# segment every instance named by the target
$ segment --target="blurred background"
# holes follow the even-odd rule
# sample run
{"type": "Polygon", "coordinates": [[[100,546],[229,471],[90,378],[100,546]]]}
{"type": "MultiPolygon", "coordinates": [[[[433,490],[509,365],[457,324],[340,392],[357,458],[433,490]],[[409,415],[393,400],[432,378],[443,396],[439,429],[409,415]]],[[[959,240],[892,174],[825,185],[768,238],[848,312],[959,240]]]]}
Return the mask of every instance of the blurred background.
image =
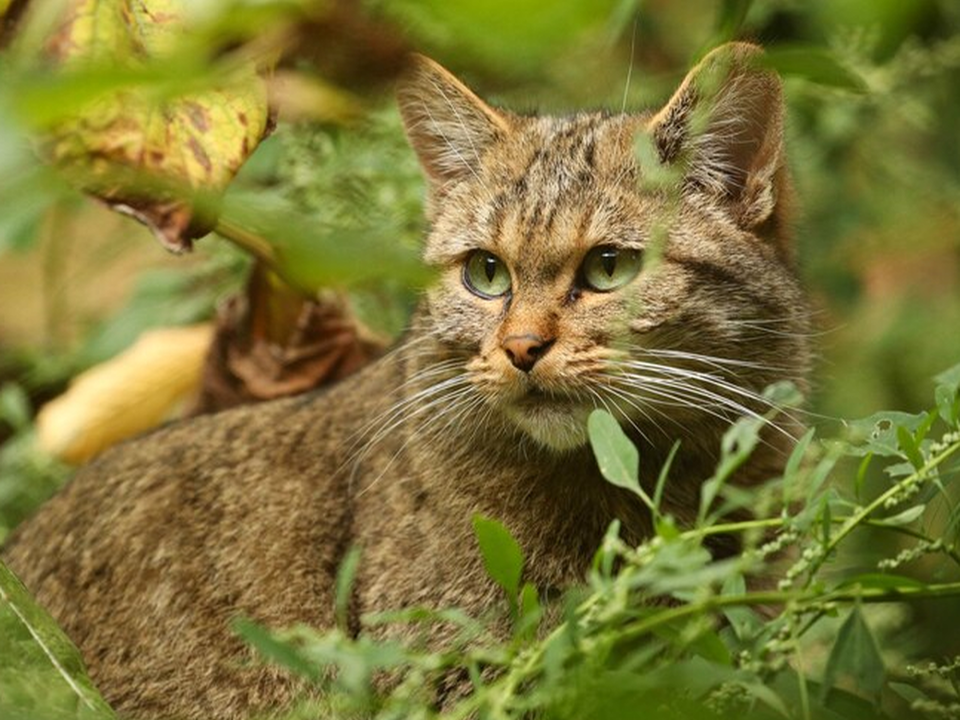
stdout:
{"type": "MultiPolygon", "coordinates": [[[[932,376],[960,361],[960,3],[955,0],[515,0],[160,0],[137,4],[107,0],[0,0],[0,540],[69,478],[73,468],[113,442],[170,418],[305,390],[341,378],[378,354],[401,332],[424,279],[417,263],[424,187],[393,103],[392,86],[411,49],[435,57],[491,102],[520,111],[563,112],[586,108],[649,109],[662,105],[698,57],[726,39],[760,42],[786,80],[788,149],[799,201],[796,240],[801,271],[814,299],[818,363],[810,406],[821,436],[835,435],[842,422],[883,410],[921,411],[932,404],[932,376]],[[91,183],[105,157],[149,146],[140,135],[150,132],[161,171],[175,163],[194,190],[206,189],[186,154],[218,170],[220,139],[241,149],[216,183],[214,208],[196,209],[188,229],[163,241],[193,252],[169,253],[150,230],[101,201],[143,210],[115,176],[91,183]],[[256,90],[214,95],[239,68],[255,68],[256,90]],[[260,130],[238,139],[236,119],[245,127],[259,116],[260,130]],[[188,125],[215,138],[198,150],[188,125]],[[131,19],[126,7],[158,9],[131,19]],[[180,29],[169,33],[161,14],[180,29]]],[[[871,616],[906,657],[923,647],[932,655],[958,653],[958,639],[941,631],[956,615],[955,601],[913,605],[912,616],[871,616]]],[[[871,567],[872,555],[892,552],[869,539],[847,564],[871,567]]],[[[914,567],[924,577],[940,578],[945,568],[914,567]]]]}
{"type": "MultiPolygon", "coordinates": [[[[282,345],[303,328],[303,289],[322,291],[321,326],[346,332],[340,374],[381,351],[402,330],[418,286],[416,254],[422,228],[423,185],[393,104],[392,84],[410,49],[435,57],[488,99],[516,110],[555,112],[595,107],[641,109],[660,106],[697,58],[727,38],[761,42],[785,77],[789,110],[789,153],[801,206],[796,231],[801,269],[815,300],[820,358],[811,405],[825,424],[886,409],[916,411],[930,405],[932,375],[960,361],[960,4],[954,0],[757,0],[751,3],[698,0],[329,0],[325,2],[210,0],[183,5],[184,23],[196,30],[187,44],[163,52],[132,75],[113,69],[66,77],[47,51],[31,61],[30,46],[45,48],[38,27],[56,30],[66,15],[35,19],[39,2],[1,1],[0,116],[0,537],[68,476],[71,464],[93,453],[64,451],[79,430],[37,445],[34,415],[81,373],[128,350],[146,329],[190,326],[195,334],[160,336],[131,367],[109,369],[70,412],[106,405],[115,420],[119,405],[146,407],[151,393],[168,394],[149,414],[148,424],[197,406],[188,391],[197,384],[219,307],[221,355],[236,359],[222,318],[241,312],[249,357],[258,332],[282,345]],[[267,82],[272,128],[227,187],[217,234],[199,240],[191,253],[173,255],[158,244],[149,230],[83,193],[69,175],[48,164],[51,137],[101,93],[135,85],[169,98],[247,52],[267,82]],[[283,314],[281,339],[261,327],[283,314]],[[268,271],[250,257],[277,261],[268,271]]],[[[304,381],[302,365],[282,373],[287,391],[339,376],[315,363],[304,381]]],[[[80,2],[44,3],[68,14],[80,2]]]]}

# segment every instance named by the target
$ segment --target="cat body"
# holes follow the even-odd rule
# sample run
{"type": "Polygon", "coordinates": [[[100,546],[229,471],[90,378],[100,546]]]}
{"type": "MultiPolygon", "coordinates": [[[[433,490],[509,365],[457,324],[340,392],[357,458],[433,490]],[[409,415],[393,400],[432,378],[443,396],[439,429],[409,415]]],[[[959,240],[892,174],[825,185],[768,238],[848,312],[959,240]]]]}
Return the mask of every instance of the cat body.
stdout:
{"type": "MultiPolygon", "coordinates": [[[[470,521],[477,512],[499,520],[518,538],[526,558],[524,578],[548,593],[579,582],[612,519],[620,519],[628,541],[650,536],[650,515],[634,496],[603,481],[586,439],[586,417],[597,406],[611,411],[641,450],[641,482],[650,488],[676,439],[681,441],[664,495],[665,508],[682,522],[696,514],[699,483],[713,471],[723,432],[738,414],[768,411],[760,391],[774,380],[804,383],[808,362],[805,300],[794,272],[787,232],[787,182],[782,155],[782,101],[777,76],[755,65],[758,49],[738,43],[717,50],[693,71],[664,110],[654,115],[582,114],[567,118],[521,117],[491,108],[431,60],[419,59],[398,93],[407,131],[430,182],[425,260],[439,272],[404,337],[389,355],[329,390],[177,423],[111,450],[84,470],[13,537],[4,558],[79,645],[94,681],[117,709],[128,717],[233,718],[286,703],[298,688],[280,672],[249,662],[252,654],[230,630],[230,619],[243,615],[270,626],[334,625],[334,576],[349,547],[362,549],[347,624],[356,632],[361,614],[412,606],[457,607],[480,614],[503,596],[483,569],[470,521]],[[677,168],[676,194],[644,186],[649,174],[677,168]],[[652,168],[637,160],[637,137],[649,139],[652,168]]],[[[777,475],[799,429],[788,420],[764,432],[764,442],[734,480],[746,485],[777,475]]]]}

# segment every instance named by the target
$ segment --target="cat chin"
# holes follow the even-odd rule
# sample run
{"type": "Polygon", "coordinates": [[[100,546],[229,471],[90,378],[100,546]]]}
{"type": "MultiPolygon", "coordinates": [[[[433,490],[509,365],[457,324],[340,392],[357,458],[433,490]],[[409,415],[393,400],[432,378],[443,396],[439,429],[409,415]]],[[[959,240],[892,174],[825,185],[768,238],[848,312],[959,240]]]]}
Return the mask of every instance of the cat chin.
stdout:
{"type": "Polygon", "coordinates": [[[566,408],[509,408],[506,412],[509,419],[528,436],[544,448],[557,452],[566,452],[588,444],[587,419],[591,408],[564,407],[566,408]]]}

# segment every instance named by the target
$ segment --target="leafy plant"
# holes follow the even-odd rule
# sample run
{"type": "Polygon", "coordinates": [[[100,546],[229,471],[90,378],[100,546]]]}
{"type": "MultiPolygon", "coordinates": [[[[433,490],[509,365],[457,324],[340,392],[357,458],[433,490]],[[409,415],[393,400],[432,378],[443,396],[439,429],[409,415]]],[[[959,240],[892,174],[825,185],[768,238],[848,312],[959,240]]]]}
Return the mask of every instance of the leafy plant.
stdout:
{"type": "Polygon", "coordinates": [[[0,446],[0,545],[11,530],[55,492],[69,478],[69,469],[37,448],[35,441],[35,428],[32,422],[32,411],[25,391],[19,385],[9,383],[0,385],[0,425],[5,425],[12,429],[13,435],[0,446]]]}
{"type": "Polygon", "coordinates": [[[33,601],[24,587],[4,565],[0,562],[0,636],[4,641],[4,651],[0,656],[0,713],[8,720],[112,720],[115,716],[90,682],[77,650],[46,612],[33,601]]]}
{"type": "MultiPolygon", "coordinates": [[[[494,520],[477,516],[473,523],[487,570],[506,595],[503,606],[486,617],[471,618],[456,610],[409,609],[391,616],[366,617],[359,637],[304,628],[274,634],[247,624],[241,633],[272,660],[318,684],[331,706],[374,718],[523,718],[622,718],[628,708],[643,708],[644,717],[857,718],[947,717],[959,701],[957,662],[908,657],[895,646],[895,625],[907,623],[913,603],[924,598],[960,598],[957,509],[950,498],[950,484],[960,467],[960,366],[937,377],[936,407],[921,414],[885,413],[846,425],[843,439],[816,441],[811,430],[798,445],[783,474],[749,496],[718,481],[755,446],[763,423],[752,417],[740,421],[727,432],[717,474],[703,485],[701,515],[693,526],[681,527],[669,516],[661,516],[656,535],[636,548],[623,543],[614,522],[596,556],[585,585],[554,601],[563,621],[534,633],[517,617],[536,618],[549,613],[531,589],[521,588],[524,555],[507,530],[494,520]],[[380,640],[384,623],[452,623],[462,630],[452,646],[426,651],[417,645],[380,640]],[[906,565],[922,557],[952,566],[949,577],[936,580],[902,574],[906,565]],[[720,535],[738,537],[743,551],[731,558],[713,561],[707,541],[720,535]],[[888,556],[864,557],[857,537],[876,532],[893,539],[888,556]],[[436,707],[431,690],[454,677],[468,678],[468,690],[436,707]],[[882,487],[867,490],[862,481],[868,464],[882,463],[887,477],[882,487]],[[497,636],[504,612],[514,620],[510,637],[497,636]],[[748,507],[755,511],[751,519],[730,519],[730,514],[748,507]],[[900,610],[892,627],[888,608],[900,610]]],[[[644,493],[635,485],[637,453],[612,417],[598,410],[590,419],[591,440],[604,476],[614,483],[644,493]]],[[[643,501],[656,513],[657,504],[644,494],[643,501]]]]}

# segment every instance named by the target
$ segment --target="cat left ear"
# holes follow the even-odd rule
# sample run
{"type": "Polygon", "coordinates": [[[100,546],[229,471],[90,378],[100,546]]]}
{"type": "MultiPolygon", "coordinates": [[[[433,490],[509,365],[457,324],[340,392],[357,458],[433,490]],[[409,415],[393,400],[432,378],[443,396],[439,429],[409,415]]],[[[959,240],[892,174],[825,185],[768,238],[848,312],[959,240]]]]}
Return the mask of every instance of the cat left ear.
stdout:
{"type": "Polygon", "coordinates": [[[409,70],[397,89],[399,107],[407,135],[430,181],[432,194],[442,193],[447,186],[477,175],[483,153],[495,142],[510,131],[510,122],[508,117],[489,106],[449,72],[435,62],[421,55],[413,55],[409,70]]]}
{"type": "Polygon", "coordinates": [[[702,192],[723,203],[741,228],[762,233],[767,224],[777,235],[783,224],[778,207],[787,182],[783,158],[784,109],[782,86],[779,76],[761,64],[762,49],[747,43],[730,43],[713,50],[688,75],[664,109],[654,116],[648,125],[662,163],[681,163],[685,186],[695,192],[702,192]]]}

